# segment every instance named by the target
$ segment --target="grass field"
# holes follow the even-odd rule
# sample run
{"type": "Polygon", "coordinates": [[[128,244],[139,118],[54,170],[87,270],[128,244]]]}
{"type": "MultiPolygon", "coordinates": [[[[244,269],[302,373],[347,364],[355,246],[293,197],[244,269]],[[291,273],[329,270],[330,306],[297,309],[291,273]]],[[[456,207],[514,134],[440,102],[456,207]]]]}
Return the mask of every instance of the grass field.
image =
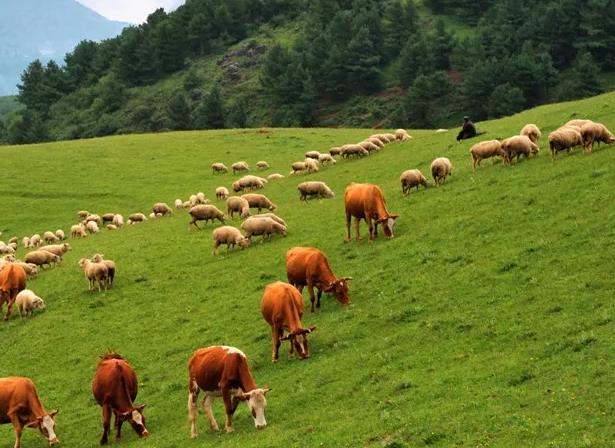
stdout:
{"type": "MultiPolygon", "coordinates": [[[[454,144],[456,129],[444,134],[412,130],[412,142],[390,145],[367,159],[341,162],[316,174],[270,182],[262,192],[279,205],[278,213],[290,224],[288,237],[212,257],[211,229],[188,232],[186,213],[74,241],[61,266],[42,273],[28,285],[46,300],[46,309],[25,322],[16,314],[8,323],[0,322],[0,376],[31,376],[47,409],[58,407],[57,432],[64,447],[95,447],[101,435],[101,411],[92,398],[90,385],[99,355],[111,348],[126,356],[140,377],[139,403],[144,403],[150,437],[140,442],[128,427],[120,446],[379,447],[431,446],[512,447],[608,447],[614,444],[613,403],[615,222],[615,150],[603,146],[590,155],[577,151],[551,162],[546,143],[547,133],[572,117],[589,117],[615,129],[615,92],[579,102],[546,106],[500,120],[478,124],[488,139],[516,134],[524,123],[535,122],[543,131],[541,156],[510,167],[487,161],[474,173],[467,150],[475,141],[454,144]],[[285,278],[284,255],[289,247],[313,244],[326,252],[337,275],[351,276],[351,305],[343,308],[327,295],[319,312],[305,314],[303,324],[319,326],[310,339],[310,360],[287,359],[285,344],[278,364],[271,364],[270,330],[258,310],[264,285],[285,278]],[[266,430],[256,431],[244,404],[237,410],[234,434],[212,434],[201,411],[198,438],[191,441],[187,421],[187,361],[194,349],[215,344],[235,345],[246,353],[258,385],[271,385],[266,430]],[[343,190],[351,181],[379,183],[384,190],[391,213],[400,213],[394,238],[344,242],[343,190]],[[431,160],[437,156],[449,156],[456,169],[444,185],[402,196],[398,179],[404,169],[420,168],[427,176],[431,160]],[[90,293],[77,260],[100,251],[118,263],[115,289],[101,293],[90,293]],[[334,199],[300,204],[296,184],[307,179],[324,181],[337,193],[334,199]]],[[[70,227],[81,208],[99,213],[149,211],[152,204],[203,191],[211,199],[217,186],[232,184],[233,175],[213,176],[208,166],[215,161],[268,160],[274,172],[288,173],[291,162],[302,159],[303,152],[358,141],[373,132],[359,129],[268,129],[140,135],[17,147],[0,147],[5,175],[0,180],[2,239],[70,227]]],[[[0,448],[13,447],[12,426],[1,425],[0,448]]],[[[24,446],[43,447],[46,442],[31,429],[24,436],[24,446]]],[[[214,412],[222,424],[223,404],[217,400],[214,412]]]]}

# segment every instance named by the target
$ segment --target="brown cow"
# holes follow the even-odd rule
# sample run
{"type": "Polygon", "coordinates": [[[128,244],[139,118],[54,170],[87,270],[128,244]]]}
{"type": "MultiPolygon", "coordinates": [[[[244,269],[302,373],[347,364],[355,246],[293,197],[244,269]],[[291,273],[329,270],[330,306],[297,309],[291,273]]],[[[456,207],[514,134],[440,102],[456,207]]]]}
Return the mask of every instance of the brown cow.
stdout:
{"type": "Polygon", "coordinates": [[[337,300],[344,305],[350,303],[350,299],[348,296],[348,288],[347,281],[352,277],[347,277],[337,278],[334,274],[328,260],[327,256],[321,250],[311,247],[295,247],[288,250],[286,256],[286,269],[288,282],[297,288],[301,294],[304,286],[307,286],[311,302],[311,312],[314,312],[315,295],[314,294],[314,287],[318,288],[316,307],[320,309],[320,301],[323,292],[334,294],[337,300]]]}
{"type": "Polygon", "coordinates": [[[7,378],[0,378],[0,424],[7,423],[12,423],[14,428],[16,440],[13,448],[20,448],[23,428],[38,428],[41,433],[48,441],[50,445],[56,445],[59,441],[54,431],[55,423],[54,417],[59,412],[56,410],[47,412],[40,401],[34,384],[29,378],[21,377],[9,377],[7,378]]]}
{"type": "Polygon", "coordinates": [[[345,203],[347,234],[347,241],[351,240],[350,233],[351,218],[354,216],[356,225],[356,239],[360,241],[359,225],[361,219],[365,219],[369,230],[369,241],[373,241],[374,237],[377,236],[377,225],[381,223],[384,229],[385,236],[389,237],[393,237],[393,228],[395,223],[395,219],[399,217],[399,214],[390,214],[386,207],[386,202],[382,190],[378,185],[372,184],[351,184],[346,188],[344,197],[345,203]]]}
{"type": "Polygon", "coordinates": [[[198,434],[196,421],[198,416],[197,401],[200,390],[205,392],[203,406],[212,430],[217,432],[219,428],[213,415],[212,404],[215,397],[222,396],[226,410],[225,428],[226,432],[233,432],[233,422],[232,418],[239,401],[246,401],[253,417],[256,429],[263,429],[267,424],[265,417],[265,409],[267,404],[265,396],[271,388],[257,388],[248,365],[246,355],[237,348],[225,346],[212,346],[195,351],[188,362],[189,376],[189,394],[188,401],[189,419],[191,426],[191,437],[195,438],[198,434]]]}
{"type": "Polygon", "coordinates": [[[264,318],[271,326],[272,334],[272,362],[277,362],[279,355],[279,348],[282,341],[290,340],[290,348],[289,355],[293,356],[293,349],[296,349],[300,359],[304,359],[309,358],[309,352],[307,335],[316,329],[314,325],[307,329],[303,328],[301,321],[304,308],[302,295],[295,287],[287,283],[281,282],[275,282],[266,286],[264,294],[261,302],[261,312],[264,318]],[[289,334],[284,336],[285,329],[289,334]]]}
{"type": "Polygon", "coordinates": [[[0,313],[1,313],[4,302],[7,302],[7,310],[3,320],[8,320],[11,314],[14,302],[18,293],[26,288],[26,283],[27,275],[25,271],[21,266],[13,264],[6,264],[0,271],[0,313]]]}
{"type": "Polygon", "coordinates": [[[148,436],[150,432],[146,429],[143,411],[144,405],[134,406],[133,402],[136,398],[138,390],[138,384],[135,372],[131,365],[118,354],[114,353],[109,353],[101,357],[101,360],[97,366],[95,375],[92,384],[92,392],[98,404],[102,407],[103,415],[103,433],[100,441],[101,445],[107,444],[112,411],[115,416],[116,440],[121,439],[121,428],[124,421],[128,421],[140,438],[148,436]]]}

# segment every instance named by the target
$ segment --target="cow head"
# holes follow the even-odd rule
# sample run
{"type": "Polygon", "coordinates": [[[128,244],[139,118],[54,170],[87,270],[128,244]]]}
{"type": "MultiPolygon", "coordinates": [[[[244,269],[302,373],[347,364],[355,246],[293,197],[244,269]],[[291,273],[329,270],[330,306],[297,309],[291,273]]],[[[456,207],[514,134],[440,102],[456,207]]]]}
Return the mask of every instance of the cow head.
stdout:
{"type": "Polygon", "coordinates": [[[333,294],[340,303],[345,305],[350,303],[350,299],[348,295],[348,286],[347,281],[352,279],[352,277],[344,277],[335,280],[328,285],[323,291],[327,293],[333,294]]]}
{"type": "Polygon", "coordinates": [[[54,430],[55,426],[55,417],[59,411],[55,410],[48,413],[25,425],[27,427],[31,427],[38,428],[41,433],[48,441],[50,446],[60,443],[56,435],[54,430]]]}
{"type": "Polygon", "coordinates": [[[301,360],[309,358],[309,350],[307,338],[307,335],[313,332],[316,328],[316,326],[311,326],[307,329],[302,328],[286,335],[285,337],[281,338],[281,341],[289,340],[299,355],[301,360]]]}
{"type": "Polygon", "coordinates": [[[265,417],[265,411],[267,404],[266,395],[271,389],[267,387],[265,388],[261,388],[253,389],[252,391],[238,394],[236,398],[241,401],[246,401],[254,420],[255,428],[260,429],[266,427],[267,423],[265,417]]]}
{"type": "Polygon", "coordinates": [[[384,230],[385,236],[390,238],[394,236],[393,231],[393,230],[395,224],[395,220],[401,215],[397,214],[391,214],[383,218],[377,220],[377,223],[382,225],[382,226],[384,230]]]}
{"type": "Polygon", "coordinates": [[[135,431],[140,438],[147,437],[149,433],[145,425],[145,418],[143,414],[143,410],[146,405],[142,405],[131,408],[133,409],[123,412],[115,411],[117,417],[122,421],[128,421],[135,431]]]}

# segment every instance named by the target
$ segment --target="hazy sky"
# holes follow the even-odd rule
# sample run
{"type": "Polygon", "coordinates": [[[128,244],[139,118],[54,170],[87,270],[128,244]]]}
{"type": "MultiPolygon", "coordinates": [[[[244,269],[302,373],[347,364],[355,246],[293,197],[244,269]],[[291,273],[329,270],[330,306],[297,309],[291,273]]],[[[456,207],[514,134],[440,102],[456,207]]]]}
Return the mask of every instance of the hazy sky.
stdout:
{"type": "Polygon", "coordinates": [[[167,12],[174,9],[185,1],[183,0],[76,0],[79,2],[109,19],[134,23],[140,23],[144,22],[149,14],[159,7],[163,7],[167,12]]]}

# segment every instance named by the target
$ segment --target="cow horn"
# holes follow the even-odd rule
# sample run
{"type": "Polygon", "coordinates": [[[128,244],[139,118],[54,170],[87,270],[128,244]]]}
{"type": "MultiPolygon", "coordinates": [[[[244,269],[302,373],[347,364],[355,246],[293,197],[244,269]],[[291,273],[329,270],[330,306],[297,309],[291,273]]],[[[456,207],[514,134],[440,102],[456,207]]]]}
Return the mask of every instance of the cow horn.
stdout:
{"type": "Polygon", "coordinates": [[[307,329],[304,331],[308,334],[312,333],[316,328],[316,327],[317,326],[313,325],[311,326],[307,329]]]}
{"type": "Polygon", "coordinates": [[[346,281],[351,280],[354,278],[352,277],[342,277],[341,280],[345,280],[346,281]]]}

